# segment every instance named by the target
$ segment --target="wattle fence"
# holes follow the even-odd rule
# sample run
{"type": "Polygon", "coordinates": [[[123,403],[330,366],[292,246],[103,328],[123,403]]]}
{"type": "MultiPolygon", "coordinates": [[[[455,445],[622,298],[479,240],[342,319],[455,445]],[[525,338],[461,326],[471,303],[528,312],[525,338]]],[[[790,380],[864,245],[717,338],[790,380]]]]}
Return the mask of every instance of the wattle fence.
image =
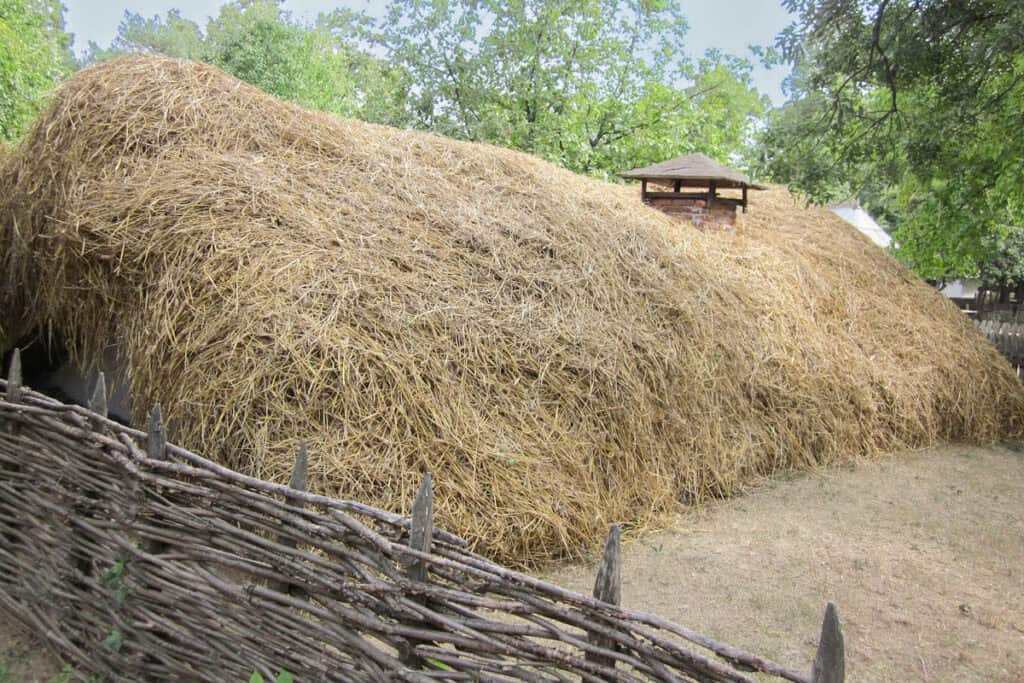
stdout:
{"type": "Polygon", "coordinates": [[[428,474],[409,518],[356,503],[305,492],[306,453],[299,451],[291,486],[268,483],[232,471],[165,441],[158,406],[147,434],[107,420],[102,376],[91,409],[64,404],[22,387],[17,351],[6,382],[0,383],[0,605],[79,672],[122,680],[244,681],[255,671],[269,680],[286,670],[298,681],[701,681],[752,682],[767,677],[802,683],[836,683],[843,680],[843,643],[835,608],[827,605],[817,657],[807,674],[742,651],[651,615],[619,607],[619,529],[612,528],[591,598],[497,565],[467,549],[465,540],[431,526],[431,482],[428,474]]]}

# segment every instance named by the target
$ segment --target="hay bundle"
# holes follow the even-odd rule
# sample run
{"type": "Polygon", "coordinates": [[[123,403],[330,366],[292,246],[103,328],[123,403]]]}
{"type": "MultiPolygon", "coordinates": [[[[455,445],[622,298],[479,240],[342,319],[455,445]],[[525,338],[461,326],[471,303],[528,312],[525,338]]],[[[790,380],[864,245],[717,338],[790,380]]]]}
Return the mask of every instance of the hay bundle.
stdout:
{"type": "Polygon", "coordinates": [[[3,263],[3,338],[36,328],[60,331],[80,360],[90,362],[115,340],[123,347],[140,422],[147,406],[160,400],[180,443],[250,474],[286,480],[297,445],[309,442],[313,489],[398,510],[408,506],[424,470],[436,473],[438,522],[465,535],[497,558],[526,564],[581,551],[615,521],[643,525],[684,501],[728,493],[753,474],[869,455],[944,439],[983,440],[1020,432],[1024,392],[1006,364],[955,309],[831,213],[798,208],[781,189],[755,197],[742,238],[706,236],[640,205],[634,191],[581,178],[525,154],[314,114],[280,102],[206,65],[135,56],[81,72],[61,88],[47,114],[0,168],[0,257],[3,263]]]}

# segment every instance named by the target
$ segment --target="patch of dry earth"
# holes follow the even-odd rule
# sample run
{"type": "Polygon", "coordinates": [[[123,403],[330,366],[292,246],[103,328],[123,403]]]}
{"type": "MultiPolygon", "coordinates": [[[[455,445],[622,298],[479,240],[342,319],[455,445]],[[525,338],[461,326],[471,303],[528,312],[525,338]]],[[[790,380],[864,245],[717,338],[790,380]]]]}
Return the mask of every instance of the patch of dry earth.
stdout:
{"type": "MultiPolygon", "coordinates": [[[[1024,683],[1024,453],[1007,448],[945,447],[787,481],[769,481],[747,494],[682,515],[673,529],[646,536],[624,545],[623,605],[659,615],[729,643],[807,670],[814,654],[824,606],[829,599],[837,604],[846,639],[848,681],[997,681],[1024,683]]],[[[545,577],[579,591],[590,590],[595,568],[590,565],[555,569],[545,577]]]]}

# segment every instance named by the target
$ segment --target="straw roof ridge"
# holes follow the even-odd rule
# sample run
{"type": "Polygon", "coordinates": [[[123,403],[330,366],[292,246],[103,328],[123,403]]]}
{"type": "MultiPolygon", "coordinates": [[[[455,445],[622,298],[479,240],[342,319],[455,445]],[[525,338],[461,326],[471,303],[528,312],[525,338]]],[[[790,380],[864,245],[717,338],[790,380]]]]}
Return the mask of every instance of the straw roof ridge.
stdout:
{"type": "Polygon", "coordinates": [[[477,550],[518,566],[582,554],[599,545],[612,521],[638,528],[659,524],[684,501],[727,495],[761,474],[867,457],[942,440],[985,441],[1021,433],[1024,391],[1006,362],[957,309],[827,209],[806,208],[778,186],[756,196],[735,238],[706,235],[641,204],[636,188],[580,177],[527,154],[308,112],[273,98],[208,65],[136,55],[80,71],[63,85],[28,137],[0,161],[0,345],[8,346],[28,330],[53,331],[84,364],[96,360],[116,341],[126,364],[137,424],[158,400],[177,443],[250,475],[286,482],[299,444],[308,444],[311,490],[406,512],[426,470],[434,473],[436,523],[470,539],[477,550]]]}

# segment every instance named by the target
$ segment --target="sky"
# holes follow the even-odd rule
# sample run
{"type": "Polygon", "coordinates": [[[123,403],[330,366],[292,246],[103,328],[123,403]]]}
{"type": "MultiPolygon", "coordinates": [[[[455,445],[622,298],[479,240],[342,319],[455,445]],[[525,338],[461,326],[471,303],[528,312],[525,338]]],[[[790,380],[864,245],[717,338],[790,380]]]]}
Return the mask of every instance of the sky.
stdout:
{"type": "MultiPolygon", "coordinates": [[[[749,52],[749,45],[772,45],[775,37],[792,19],[778,0],[680,0],[681,7],[690,24],[688,43],[692,56],[700,56],[707,48],[718,48],[729,53],[757,61],[749,52]]],[[[176,7],[186,17],[204,27],[208,18],[221,3],[204,0],[65,0],[66,29],[75,35],[74,48],[81,53],[91,39],[104,48],[109,45],[126,10],[146,16],[161,15],[176,7]]],[[[319,13],[342,7],[364,11],[375,17],[381,17],[386,0],[286,0],[283,6],[297,18],[311,22],[319,13]]],[[[787,72],[785,68],[779,67],[769,70],[757,65],[754,72],[754,82],[759,91],[769,96],[778,105],[784,101],[781,84],[787,72]]]]}

